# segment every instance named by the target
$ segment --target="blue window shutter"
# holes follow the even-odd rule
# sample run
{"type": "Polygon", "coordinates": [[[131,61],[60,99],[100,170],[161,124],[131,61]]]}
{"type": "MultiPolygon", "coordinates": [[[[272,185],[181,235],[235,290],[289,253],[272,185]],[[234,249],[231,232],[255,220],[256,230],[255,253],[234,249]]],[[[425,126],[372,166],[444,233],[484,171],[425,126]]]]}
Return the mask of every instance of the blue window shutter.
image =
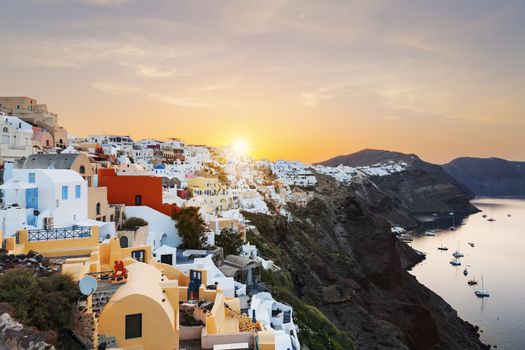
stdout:
{"type": "Polygon", "coordinates": [[[77,199],[81,197],[81,187],[80,185],[76,185],[75,188],[75,195],[77,199]]]}
{"type": "Polygon", "coordinates": [[[28,173],[28,182],[31,183],[35,183],[36,181],[36,174],[34,173],[28,173]]]}
{"type": "Polygon", "coordinates": [[[62,186],[62,200],[67,200],[68,198],[68,186],[62,186]]]}

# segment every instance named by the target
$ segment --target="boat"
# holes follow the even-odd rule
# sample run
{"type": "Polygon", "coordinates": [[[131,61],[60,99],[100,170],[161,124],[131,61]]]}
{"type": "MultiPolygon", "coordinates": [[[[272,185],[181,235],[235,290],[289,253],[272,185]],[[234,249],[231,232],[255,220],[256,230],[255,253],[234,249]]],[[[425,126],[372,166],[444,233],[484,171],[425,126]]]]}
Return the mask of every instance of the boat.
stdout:
{"type": "Polygon", "coordinates": [[[485,290],[484,286],[483,275],[482,276],[482,288],[479,288],[475,290],[475,295],[479,298],[481,298],[490,297],[490,296],[489,292],[485,290]]]}
{"type": "Polygon", "coordinates": [[[451,265],[456,266],[460,266],[461,264],[461,262],[457,259],[452,259],[450,262],[451,265]]]}
{"type": "Polygon", "coordinates": [[[459,258],[464,257],[464,254],[458,250],[456,251],[452,254],[455,258],[459,258]]]}
{"type": "Polygon", "coordinates": [[[456,227],[454,226],[452,226],[448,229],[451,231],[455,231],[456,229],[456,227]]]}
{"type": "Polygon", "coordinates": [[[436,249],[443,251],[447,251],[448,249],[447,247],[443,246],[443,242],[441,240],[441,245],[436,249]]]}
{"type": "Polygon", "coordinates": [[[483,214],[482,216],[483,218],[487,218],[489,216],[487,214],[483,214]]]}
{"type": "Polygon", "coordinates": [[[409,242],[413,241],[413,240],[412,236],[411,236],[407,234],[400,234],[402,235],[398,236],[399,239],[405,242],[409,242]]]}
{"type": "Polygon", "coordinates": [[[422,234],[425,236],[435,236],[435,233],[432,231],[427,231],[422,234]]]}
{"type": "Polygon", "coordinates": [[[492,217],[488,219],[487,220],[487,221],[492,222],[497,221],[492,217]]]}
{"type": "Polygon", "coordinates": [[[466,267],[463,271],[464,276],[467,276],[468,274],[468,270],[466,267]]]}
{"type": "Polygon", "coordinates": [[[477,285],[478,283],[475,279],[474,277],[472,280],[470,280],[467,282],[469,286],[477,285]]]}
{"type": "Polygon", "coordinates": [[[508,217],[511,217],[511,214],[507,214],[508,217]]]}
{"type": "Polygon", "coordinates": [[[475,247],[475,244],[472,242],[467,243],[472,247],[475,247]]]}

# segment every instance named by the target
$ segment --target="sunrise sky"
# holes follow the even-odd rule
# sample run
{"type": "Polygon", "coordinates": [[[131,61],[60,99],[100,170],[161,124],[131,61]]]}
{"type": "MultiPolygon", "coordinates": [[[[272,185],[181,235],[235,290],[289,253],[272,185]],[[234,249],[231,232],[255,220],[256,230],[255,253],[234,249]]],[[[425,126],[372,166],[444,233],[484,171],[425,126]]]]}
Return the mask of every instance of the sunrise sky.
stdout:
{"type": "Polygon", "coordinates": [[[249,141],[251,154],[256,157],[292,159],[313,162],[365,148],[376,148],[418,153],[425,161],[444,162],[458,156],[497,156],[525,161],[525,1],[297,1],[275,0],[256,1],[50,0],[0,0],[0,96],[32,96],[58,114],[60,122],[71,134],[108,133],[128,134],[135,138],[154,137],[158,138],[179,137],[190,143],[201,143],[219,146],[241,137],[249,141]]]}

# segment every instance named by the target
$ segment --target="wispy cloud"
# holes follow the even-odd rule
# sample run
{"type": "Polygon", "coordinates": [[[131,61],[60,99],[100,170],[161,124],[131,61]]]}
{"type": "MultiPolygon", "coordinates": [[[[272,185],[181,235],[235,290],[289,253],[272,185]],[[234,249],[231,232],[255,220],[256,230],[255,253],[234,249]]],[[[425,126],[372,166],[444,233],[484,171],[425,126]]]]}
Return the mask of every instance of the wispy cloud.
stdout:
{"type": "Polygon", "coordinates": [[[115,95],[127,95],[125,94],[140,92],[140,89],[133,86],[128,85],[124,84],[118,84],[110,82],[95,82],[91,86],[98,90],[105,93],[115,95]]]}
{"type": "Polygon", "coordinates": [[[195,89],[196,91],[205,92],[206,92],[231,89],[237,86],[239,79],[239,77],[235,76],[234,77],[228,78],[221,81],[213,81],[195,89]]]}
{"type": "Polygon", "coordinates": [[[203,99],[199,99],[194,97],[183,97],[179,96],[160,93],[149,93],[148,97],[165,104],[173,105],[181,107],[203,108],[208,109],[219,109],[219,106],[216,105],[203,99]]]}

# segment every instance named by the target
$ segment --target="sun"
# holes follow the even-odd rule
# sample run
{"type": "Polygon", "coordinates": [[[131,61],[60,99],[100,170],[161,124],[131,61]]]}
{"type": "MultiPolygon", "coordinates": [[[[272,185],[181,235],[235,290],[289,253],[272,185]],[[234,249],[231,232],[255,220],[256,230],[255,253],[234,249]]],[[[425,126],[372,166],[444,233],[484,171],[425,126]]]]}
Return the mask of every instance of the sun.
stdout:
{"type": "Polygon", "coordinates": [[[241,137],[235,138],[231,144],[232,147],[235,152],[241,155],[245,155],[247,154],[249,149],[249,145],[248,141],[244,138],[241,137]]]}

